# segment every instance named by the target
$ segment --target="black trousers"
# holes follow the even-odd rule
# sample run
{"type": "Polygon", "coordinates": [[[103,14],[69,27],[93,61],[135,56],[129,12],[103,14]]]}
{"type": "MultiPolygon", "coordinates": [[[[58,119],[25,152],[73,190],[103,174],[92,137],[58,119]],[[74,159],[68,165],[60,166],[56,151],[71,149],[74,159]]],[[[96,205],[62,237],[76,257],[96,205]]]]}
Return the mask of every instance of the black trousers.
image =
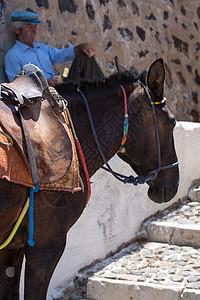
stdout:
{"type": "Polygon", "coordinates": [[[82,50],[79,50],[77,54],[72,63],[71,67],[70,67],[68,75],[63,81],[73,81],[80,82],[81,79],[85,79],[89,81],[98,80],[103,80],[105,77],[100,67],[97,63],[94,57],[94,56],[89,58],[82,50]]]}

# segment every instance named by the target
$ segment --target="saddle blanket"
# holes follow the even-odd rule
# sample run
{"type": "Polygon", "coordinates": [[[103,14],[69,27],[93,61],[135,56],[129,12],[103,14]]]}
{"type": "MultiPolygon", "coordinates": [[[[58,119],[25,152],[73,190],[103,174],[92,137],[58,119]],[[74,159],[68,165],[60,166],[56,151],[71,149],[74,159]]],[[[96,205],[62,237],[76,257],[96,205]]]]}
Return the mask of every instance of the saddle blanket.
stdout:
{"type": "MultiPolygon", "coordinates": [[[[38,172],[38,181],[40,190],[52,190],[76,192],[81,190],[79,182],[79,166],[76,148],[69,122],[68,117],[66,112],[59,113],[58,118],[55,114],[47,100],[48,99],[44,99],[36,104],[36,109],[32,108],[22,107],[21,112],[28,128],[33,146],[38,172]]],[[[13,107],[3,101],[0,101],[0,142],[8,143],[7,138],[1,134],[1,131],[5,132],[13,139],[13,146],[8,146],[0,144],[0,178],[29,187],[34,187],[32,180],[31,173],[25,149],[23,136],[21,128],[18,114],[13,107]]]]}

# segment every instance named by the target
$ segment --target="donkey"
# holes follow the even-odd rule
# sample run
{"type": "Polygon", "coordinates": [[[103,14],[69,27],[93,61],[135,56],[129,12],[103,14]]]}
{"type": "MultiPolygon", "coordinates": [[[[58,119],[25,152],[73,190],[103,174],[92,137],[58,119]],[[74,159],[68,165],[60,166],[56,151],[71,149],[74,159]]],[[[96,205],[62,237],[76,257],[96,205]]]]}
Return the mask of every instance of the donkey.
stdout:
{"type": "MultiPolygon", "coordinates": [[[[138,176],[135,180],[134,176],[127,177],[114,173],[122,181],[137,184],[146,182],[149,186],[148,195],[151,200],[158,203],[170,201],[176,194],[179,183],[179,171],[173,137],[173,132],[175,125],[175,119],[168,109],[163,99],[165,72],[163,59],[157,59],[152,64],[147,72],[140,74],[132,73],[123,69],[121,73],[114,74],[102,81],[94,82],[83,81],[78,88],[66,83],[61,84],[55,88],[61,96],[68,100],[68,107],[77,137],[81,145],[89,176],[90,177],[106,163],[110,172],[108,161],[117,153],[122,160],[129,164],[138,176]],[[124,116],[124,99],[127,99],[127,111],[124,116]],[[89,106],[89,115],[91,114],[93,121],[88,117],[86,106],[89,106]],[[123,131],[124,118],[125,126],[123,131]]],[[[28,239],[29,223],[27,214],[24,218],[16,234],[9,245],[4,249],[0,250],[0,300],[19,300],[19,283],[23,258],[26,257],[25,269],[24,300],[45,300],[49,283],[55,268],[65,248],[66,242],[66,234],[81,215],[86,205],[89,189],[87,177],[80,161],[80,181],[81,191],[73,193],[61,191],[51,191],[39,190],[34,196],[34,237],[35,245],[32,247],[28,245],[28,239]]],[[[0,244],[4,242],[15,223],[21,211],[28,196],[29,187],[11,182],[1,178],[0,183],[0,244]]]]}

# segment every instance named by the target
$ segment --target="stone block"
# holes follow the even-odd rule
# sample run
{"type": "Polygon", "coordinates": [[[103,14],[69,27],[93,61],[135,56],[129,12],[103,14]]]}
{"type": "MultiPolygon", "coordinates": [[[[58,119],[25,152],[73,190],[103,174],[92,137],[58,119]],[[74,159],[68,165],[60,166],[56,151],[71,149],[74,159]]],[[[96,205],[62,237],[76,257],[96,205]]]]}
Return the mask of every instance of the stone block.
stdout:
{"type": "Polygon", "coordinates": [[[195,201],[200,202],[200,187],[198,187],[190,189],[189,194],[189,198],[193,201],[195,201]]]}
{"type": "Polygon", "coordinates": [[[200,226],[198,225],[190,224],[184,225],[186,224],[180,224],[169,222],[162,222],[156,221],[151,223],[150,223],[147,228],[148,238],[149,240],[159,242],[164,242],[171,243],[179,245],[196,246],[200,246],[200,226]]]}
{"type": "Polygon", "coordinates": [[[170,242],[171,236],[173,232],[174,228],[174,224],[173,226],[167,226],[169,225],[165,223],[167,222],[155,222],[157,221],[149,223],[147,227],[148,239],[152,241],[161,242],[170,242]]]}
{"type": "Polygon", "coordinates": [[[158,299],[167,300],[171,299],[176,300],[180,300],[181,288],[175,287],[171,287],[151,284],[147,284],[136,282],[132,282],[124,280],[118,280],[95,278],[89,278],[87,286],[87,298],[94,300],[112,300],[110,299],[117,300],[145,300],[143,299],[153,300],[158,299]]]}
{"type": "Polygon", "coordinates": [[[185,289],[187,290],[183,290],[185,291],[183,292],[181,300],[199,300],[200,298],[200,291],[195,290],[191,290],[185,289]]]}

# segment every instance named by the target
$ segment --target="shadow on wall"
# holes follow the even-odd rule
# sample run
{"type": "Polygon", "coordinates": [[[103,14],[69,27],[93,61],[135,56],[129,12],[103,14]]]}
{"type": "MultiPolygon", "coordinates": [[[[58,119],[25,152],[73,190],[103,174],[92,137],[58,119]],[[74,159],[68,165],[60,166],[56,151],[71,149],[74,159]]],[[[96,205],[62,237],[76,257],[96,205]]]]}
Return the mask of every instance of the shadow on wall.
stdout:
{"type": "Polygon", "coordinates": [[[6,76],[3,63],[3,58],[5,53],[2,54],[1,52],[3,51],[0,51],[0,66],[1,64],[0,73],[0,83],[3,83],[8,82],[7,76],[6,76]]]}
{"type": "Polygon", "coordinates": [[[7,76],[6,76],[4,68],[4,56],[7,50],[11,48],[14,45],[15,41],[15,35],[12,29],[12,26],[10,16],[12,12],[12,9],[9,4],[4,1],[5,0],[0,0],[0,48],[0,83],[7,82],[8,82],[7,76]]]}

